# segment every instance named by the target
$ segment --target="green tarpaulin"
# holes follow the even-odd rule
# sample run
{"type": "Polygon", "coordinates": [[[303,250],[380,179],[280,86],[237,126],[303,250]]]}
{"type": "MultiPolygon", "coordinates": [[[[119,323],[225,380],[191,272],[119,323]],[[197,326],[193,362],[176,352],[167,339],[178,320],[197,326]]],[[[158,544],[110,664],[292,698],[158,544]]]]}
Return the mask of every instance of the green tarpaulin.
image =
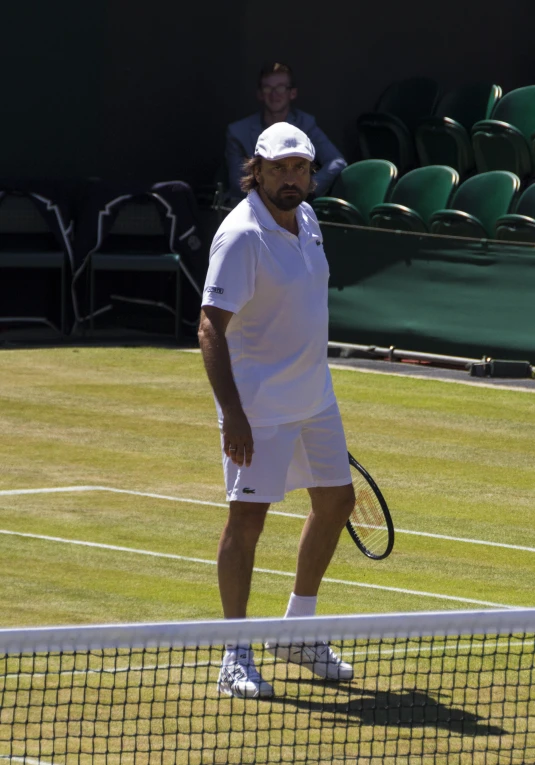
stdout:
{"type": "Polygon", "coordinates": [[[408,350],[478,358],[486,355],[494,358],[525,359],[535,364],[534,304],[535,296],[535,245],[509,244],[485,240],[474,240],[406,234],[372,229],[349,228],[324,224],[322,228],[325,248],[331,271],[329,298],[330,306],[330,339],[334,341],[381,346],[394,346],[408,350]]]}

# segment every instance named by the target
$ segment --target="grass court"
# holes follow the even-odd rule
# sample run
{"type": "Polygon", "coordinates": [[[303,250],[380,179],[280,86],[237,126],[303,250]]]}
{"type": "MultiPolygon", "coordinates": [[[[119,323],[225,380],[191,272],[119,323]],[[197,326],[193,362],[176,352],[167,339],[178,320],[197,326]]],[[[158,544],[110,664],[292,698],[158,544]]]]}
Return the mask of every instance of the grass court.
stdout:
{"type": "MultiPolygon", "coordinates": [[[[225,514],[218,431],[213,402],[199,353],[160,349],[84,349],[4,351],[0,395],[1,523],[2,627],[221,618],[214,557],[225,514]]],[[[56,656],[35,660],[3,659],[3,708],[0,713],[0,756],[11,762],[152,765],[242,762],[332,762],[336,757],[399,765],[432,760],[436,764],[517,762],[535,747],[535,711],[530,683],[533,643],[497,642],[467,654],[454,638],[430,646],[353,644],[343,656],[355,666],[355,680],[339,687],[313,679],[294,666],[261,659],[262,674],[274,684],[276,696],[270,703],[217,697],[215,686],[221,655],[168,652],[168,656],[133,656],[134,671],[121,672],[126,656],[56,656]],[[10,711],[18,697],[35,708],[10,711]],[[94,662],[107,671],[88,672],[94,662]]],[[[319,614],[533,606],[535,576],[534,400],[530,393],[336,369],[332,371],[350,448],[377,480],[391,507],[397,534],[394,552],[386,561],[374,562],[361,555],[345,531],[320,593],[319,614]]],[[[307,492],[296,492],[274,507],[258,549],[250,608],[252,616],[282,616],[291,589],[297,545],[307,505],[307,492]]]]}
{"type": "MultiPolygon", "coordinates": [[[[213,401],[199,353],[162,349],[71,349],[3,351],[0,396],[1,532],[0,541],[3,588],[1,626],[15,626],[220,618],[221,614],[214,561],[225,514],[218,431],[213,401]],[[9,494],[5,492],[60,487],[101,487],[97,489],[56,493],[9,494]],[[73,540],[98,546],[72,544],[73,540]]],[[[345,531],[326,578],[319,597],[320,614],[455,609],[535,605],[535,482],[532,475],[535,458],[535,397],[530,393],[336,369],[332,370],[350,449],[374,476],[391,507],[397,533],[394,551],[386,561],[374,562],[360,554],[345,531]],[[443,535],[469,541],[451,541],[421,534],[443,535]],[[481,542],[530,548],[517,550],[481,542]]],[[[258,549],[250,608],[250,616],[282,616],[291,589],[299,534],[308,506],[306,492],[294,492],[271,513],[258,549]]]]}

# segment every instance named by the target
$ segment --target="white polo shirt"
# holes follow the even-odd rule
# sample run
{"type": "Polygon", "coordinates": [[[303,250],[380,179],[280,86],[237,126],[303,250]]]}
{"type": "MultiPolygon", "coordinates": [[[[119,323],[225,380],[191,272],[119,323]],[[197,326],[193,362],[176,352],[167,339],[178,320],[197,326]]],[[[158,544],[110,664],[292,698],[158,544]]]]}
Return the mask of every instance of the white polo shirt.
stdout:
{"type": "Polygon", "coordinates": [[[226,332],[233,373],[244,410],[252,426],[274,425],[306,419],[322,411],[335,402],[330,373],[327,362],[328,322],[328,287],[329,271],[317,218],[309,205],[303,202],[296,210],[299,234],[295,236],[277,224],[256,191],[252,191],[225,219],[214,237],[203,296],[203,306],[212,305],[233,313],[226,332]]]}

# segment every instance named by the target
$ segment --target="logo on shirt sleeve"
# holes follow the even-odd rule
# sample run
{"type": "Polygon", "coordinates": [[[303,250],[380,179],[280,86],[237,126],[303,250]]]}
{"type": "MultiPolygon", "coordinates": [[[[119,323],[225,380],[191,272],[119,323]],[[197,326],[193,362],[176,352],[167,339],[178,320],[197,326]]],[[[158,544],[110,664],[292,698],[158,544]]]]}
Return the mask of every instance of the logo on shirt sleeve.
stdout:
{"type": "Polygon", "coordinates": [[[224,293],[224,289],[219,287],[214,286],[210,286],[206,288],[206,292],[209,293],[223,294],[224,293]]]}

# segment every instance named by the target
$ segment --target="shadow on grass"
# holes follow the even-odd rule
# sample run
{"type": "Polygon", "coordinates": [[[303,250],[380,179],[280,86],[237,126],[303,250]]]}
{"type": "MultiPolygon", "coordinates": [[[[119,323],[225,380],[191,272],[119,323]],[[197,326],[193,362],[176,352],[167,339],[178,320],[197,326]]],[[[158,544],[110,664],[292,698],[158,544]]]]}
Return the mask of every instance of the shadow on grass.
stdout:
{"type": "MultiPolygon", "coordinates": [[[[512,732],[490,724],[484,718],[458,707],[446,705],[431,695],[420,690],[400,691],[380,691],[358,690],[348,683],[339,683],[309,679],[306,684],[314,686],[313,696],[290,696],[276,697],[272,700],[273,708],[279,704],[286,708],[291,706],[308,713],[322,714],[322,726],[347,724],[348,720],[358,721],[361,725],[378,726],[386,725],[411,728],[429,726],[470,737],[507,735],[512,732]],[[347,696],[347,700],[337,701],[331,697],[317,699],[322,693],[322,688],[335,688],[347,696]],[[323,715],[333,715],[329,721],[323,715]]],[[[288,680],[284,681],[287,686],[298,685],[300,681],[288,680]]]]}

